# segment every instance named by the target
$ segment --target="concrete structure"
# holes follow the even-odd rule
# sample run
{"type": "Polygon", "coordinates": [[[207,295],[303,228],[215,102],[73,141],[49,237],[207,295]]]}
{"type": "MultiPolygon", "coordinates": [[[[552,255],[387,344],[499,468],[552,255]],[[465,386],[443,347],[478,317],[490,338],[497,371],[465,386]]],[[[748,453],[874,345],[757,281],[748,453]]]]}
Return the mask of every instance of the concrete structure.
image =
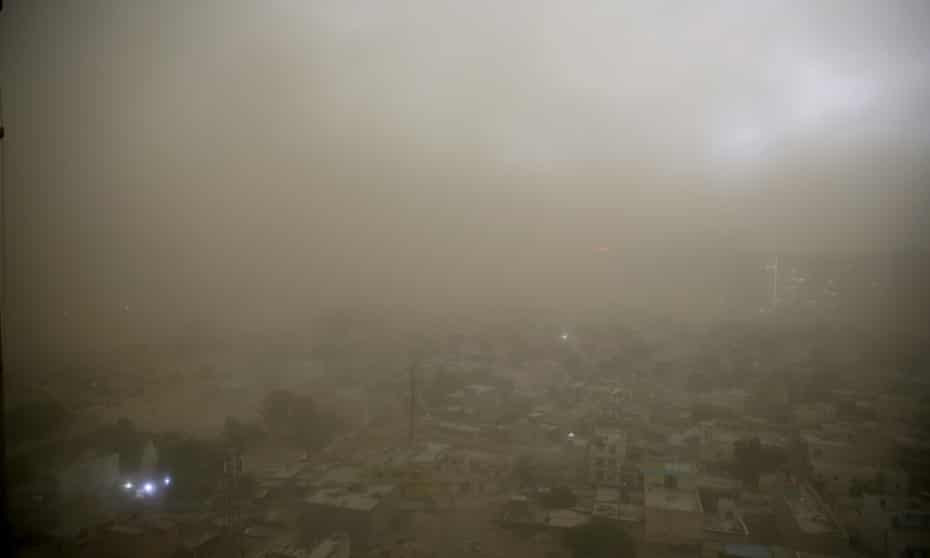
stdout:
{"type": "Polygon", "coordinates": [[[602,430],[597,432],[589,441],[587,449],[587,479],[589,483],[597,485],[619,486],[621,482],[621,469],[625,461],[626,456],[627,436],[620,430],[602,430]]]}
{"type": "Polygon", "coordinates": [[[698,486],[699,479],[697,469],[692,463],[677,463],[653,462],[642,465],[644,484],[647,490],[651,487],[663,487],[687,490],[695,490],[698,486]]]}
{"type": "Polygon", "coordinates": [[[397,516],[397,495],[394,485],[374,485],[369,487],[353,489],[335,488],[321,489],[304,500],[298,523],[303,541],[311,544],[321,542],[335,532],[345,533],[352,542],[353,549],[364,550],[386,539],[395,528],[394,521],[397,516]]]}
{"type": "Polygon", "coordinates": [[[799,424],[805,426],[818,426],[825,423],[836,420],[837,411],[834,405],[820,402],[809,404],[797,405],[793,410],[795,421],[799,424]]]}
{"type": "Polygon", "coordinates": [[[645,527],[644,536],[647,541],[666,544],[681,545],[699,545],[703,539],[704,515],[700,499],[696,491],[661,487],[647,487],[645,493],[645,527]]]}
{"type": "Polygon", "coordinates": [[[924,555],[930,555],[930,501],[890,497],[882,495],[867,494],[863,496],[862,511],[862,540],[869,549],[877,555],[893,557],[908,556],[904,552],[909,549],[913,551],[923,550],[924,555]]]}
{"type": "Polygon", "coordinates": [[[824,491],[838,498],[858,497],[863,492],[880,490],[883,494],[893,497],[906,497],[909,491],[909,479],[907,474],[902,471],[894,469],[885,469],[864,465],[831,463],[823,461],[812,461],[811,466],[813,480],[823,485],[824,491]],[[853,494],[856,488],[860,494],[853,494]]]}
{"type": "Polygon", "coordinates": [[[838,522],[830,509],[813,488],[806,484],[787,487],[783,496],[776,504],[776,522],[783,539],[784,544],[792,550],[841,556],[848,552],[848,535],[838,522]]]}

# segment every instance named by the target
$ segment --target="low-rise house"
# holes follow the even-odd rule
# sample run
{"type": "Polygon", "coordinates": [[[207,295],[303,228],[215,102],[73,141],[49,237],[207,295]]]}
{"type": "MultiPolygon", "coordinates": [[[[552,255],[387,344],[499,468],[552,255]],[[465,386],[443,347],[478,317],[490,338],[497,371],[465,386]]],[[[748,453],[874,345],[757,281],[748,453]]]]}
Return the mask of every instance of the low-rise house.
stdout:
{"type": "Polygon", "coordinates": [[[793,550],[831,555],[845,555],[848,550],[848,535],[833,515],[832,511],[813,488],[806,484],[787,486],[784,494],[776,504],[776,522],[785,545],[793,550]]]}
{"type": "Polygon", "coordinates": [[[321,489],[304,499],[298,524],[301,530],[301,535],[305,543],[318,543],[336,532],[345,532],[352,542],[353,549],[364,550],[387,539],[396,527],[396,520],[398,512],[396,486],[388,484],[363,487],[321,489]]]}
{"type": "Polygon", "coordinates": [[[618,486],[621,482],[621,470],[626,459],[627,439],[625,433],[618,430],[598,430],[589,441],[587,451],[587,479],[589,483],[599,485],[618,486]]]}
{"type": "Polygon", "coordinates": [[[930,548],[930,504],[927,500],[874,494],[865,494],[862,500],[862,522],[861,537],[864,544],[873,552],[881,556],[900,557],[905,549],[909,548],[915,553],[922,548],[926,554],[930,548]]]}
{"type": "Polygon", "coordinates": [[[701,502],[696,490],[646,486],[645,491],[645,503],[644,507],[645,525],[644,536],[648,542],[676,545],[699,545],[703,538],[704,514],[701,502]]]}
{"type": "Polygon", "coordinates": [[[825,423],[835,421],[837,413],[836,406],[832,404],[823,402],[818,402],[814,403],[796,405],[793,410],[795,420],[799,425],[806,426],[818,426],[825,423]]]}
{"type": "Polygon", "coordinates": [[[880,492],[887,496],[896,497],[906,497],[909,492],[909,477],[905,472],[895,469],[886,469],[865,465],[834,463],[818,460],[811,463],[812,479],[823,487],[824,492],[836,498],[859,498],[863,492],[880,492]]]}

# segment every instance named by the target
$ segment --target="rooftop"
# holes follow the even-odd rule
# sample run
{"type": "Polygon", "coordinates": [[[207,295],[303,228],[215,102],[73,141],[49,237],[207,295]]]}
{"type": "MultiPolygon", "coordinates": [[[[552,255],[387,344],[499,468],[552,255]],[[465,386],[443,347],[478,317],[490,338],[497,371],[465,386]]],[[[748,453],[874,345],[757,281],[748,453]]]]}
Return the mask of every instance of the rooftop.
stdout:
{"type": "Polygon", "coordinates": [[[360,482],[362,475],[362,470],[358,467],[350,465],[337,465],[324,473],[319,479],[316,484],[323,486],[333,486],[354,484],[360,482]]]}
{"type": "Polygon", "coordinates": [[[642,465],[643,474],[662,475],[660,476],[670,475],[695,474],[697,471],[695,466],[690,463],[648,463],[642,465]]]}
{"type": "Polygon", "coordinates": [[[768,546],[753,544],[727,544],[722,547],[721,555],[730,558],[771,558],[772,554],[768,546]]]}
{"type": "Polygon", "coordinates": [[[683,490],[655,487],[647,490],[645,497],[645,504],[647,508],[652,508],[668,510],[691,512],[703,512],[699,497],[696,492],[683,490]]]}
{"type": "Polygon", "coordinates": [[[797,492],[785,494],[785,500],[801,531],[811,534],[841,533],[840,528],[833,519],[825,504],[821,501],[818,495],[808,486],[804,485],[797,492]]]}
{"type": "Polygon", "coordinates": [[[589,519],[587,515],[568,509],[562,509],[558,510],[553,510],[547,513],[545,520],[545,524],[549,526],[563,528],[570,528],[587,523],[589,519]]]}
{"type": "Polygon", "coordinates": [[[464,388],[475,394],[482,394],[491,392],[497,389],[493,386],[481,384],[471,384],[464,388]]]}
{"type": "Polygon", "coordinates": [[[390,493],[394,489],[393,485],[375,485],[359,490],[350,490],[338,488],[324,489],[319,491],[305,499],[305,503],[362,511],[371,511],[379,504],[383,497],[390,493]]]}
{"type": "Polygon", "coordinates": [[[702,488],[714,490],[740,490],[742,487],[742,480],[732,478],[705,474],[700,477],[697,484],[702,488]]]}
{"type": "Polygon", "coordinates": [[[704,520],[704,530],[709,532],[739,535],[748,535],[748,529],[741,519],[737,517],[727,518],[716,515],[705,515],[704,520]]]}

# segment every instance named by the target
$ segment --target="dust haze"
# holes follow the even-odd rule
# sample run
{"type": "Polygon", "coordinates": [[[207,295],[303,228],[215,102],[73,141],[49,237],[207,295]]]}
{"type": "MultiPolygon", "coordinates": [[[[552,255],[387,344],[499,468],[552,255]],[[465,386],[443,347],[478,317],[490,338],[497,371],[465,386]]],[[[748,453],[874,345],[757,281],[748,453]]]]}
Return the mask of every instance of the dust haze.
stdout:
{"type": "Polygon", "coordinates": [[[352,1],[9,1],[0,11],[0,114],[3,126],[3,345],[9,498],[18,543],[40,554],[51,539],[76,556],[138,551],[134,536],[152,551],[271,556],[270,540],[305,549],[352,542],[351,556],[397,555],[602,556],[588,542],[609,540],[622,556],[740,556],[728,543],[844,557],[897,552],[894,520],[868,516],[873,496],[889,496],[891,481],[873,487],[874,474],[909,479],[899,498],[927,499],[927,304],[930,183],[930,4],[920,1],[352,1]],[[246,457],[247,478],[267,495],[254,500],[203,480],[154,490],[121,487],[215,458],[218,479],[232,450],[246,457]],[[387,519],[389,536],[352,522],[312,529],[317,512],[341,505],[331,493],[338,467],[387,519]],[[833,522],[829,538],[780,525],[793,491],[823,504],[833,522]],[[824,457],[814,446],[857,430],[880,447],[867,456],[824,457]],[[87,454],[117,457],[118,466],[86,490],[71,490],[87,454]],[[656,505],[649,479],[665,465],[663,490],[699,504],[656,505]],[[721,506],[708,494],[709,477],[741,483],[721,506]],[[263,476],[262,459],[302,471],[276,485],[263,476]],[[412,467],[432,479],[427,490],[389,476],[412,467]],[[280,507],[295,517],[272,527],[253,518],[280,507]],[[222,526],[179,519],[180,507],[211,514],[222,526]],[[137,533],[113,546],[103,518],[137,533]],[[36,485],[53,477],[59,490],[36,508],[36,485]],[[856,484],[856,496],[828,481],[838,467],[856,484]],[[101,511],[73,529],[76,500],[101,511]],[[736,533],[709,526],[717,516],[744,526],[736,533]],[[622,462],[613,477],[601,477],[601,459],[622,462]],[[140,527],[138,518],[172,523],[176,530],[140,527]],[[761,512],[746,503],[756,497],[779,500],[761,512]],[[240,502],[235,520],[215,501],[240,502]],[[70,447],[49,462],[49,445],[70,447]],[[242,536],[259,525],[271,534],[242,536]]]}

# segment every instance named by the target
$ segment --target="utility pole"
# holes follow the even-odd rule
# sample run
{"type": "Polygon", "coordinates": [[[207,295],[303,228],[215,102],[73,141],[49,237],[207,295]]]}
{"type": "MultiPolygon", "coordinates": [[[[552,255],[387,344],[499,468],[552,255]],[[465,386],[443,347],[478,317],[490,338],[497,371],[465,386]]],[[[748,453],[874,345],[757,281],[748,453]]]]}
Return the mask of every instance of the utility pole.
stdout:
{"type": "Polygon", "coordinates": [[[224,470],[225,498],[224,507],[225,525],[227,532],[234,544],[240,557],[244,557],[244,550],[241,544],[241,539],[238,530],[240,526],[237,493],[239,485],[239,480],[242,473],[242,458],[238,448],[228,453],[224,461],[224,470]]]}
{"type": "Polygon", "coordinates": [[[764,268],[772,273],[771,290],[771,299],[770,303],[771,311],[775,312],[777,308],[778,298],[778,289],[779,259],[776,253],[774,259],[774,263],[766,265],[764,268]]]}
{"type": "Polygon", "coordinates": [[[775,257],[773,269],[772,301],[772,308],[773,312],[777,310],[778,296],[778,286],[779,264],[779,259],[777,253],[775,257]]]}
{"type": "Polygon", "coordinates": [[[418,365],[418,361],[414,361],[409,368],[409,380],[410,396],[409,419],[408,443],[411,448],[414,446],[415,435],[416,405],[417,405],[416,394],[416,369],[418,365]]]}

